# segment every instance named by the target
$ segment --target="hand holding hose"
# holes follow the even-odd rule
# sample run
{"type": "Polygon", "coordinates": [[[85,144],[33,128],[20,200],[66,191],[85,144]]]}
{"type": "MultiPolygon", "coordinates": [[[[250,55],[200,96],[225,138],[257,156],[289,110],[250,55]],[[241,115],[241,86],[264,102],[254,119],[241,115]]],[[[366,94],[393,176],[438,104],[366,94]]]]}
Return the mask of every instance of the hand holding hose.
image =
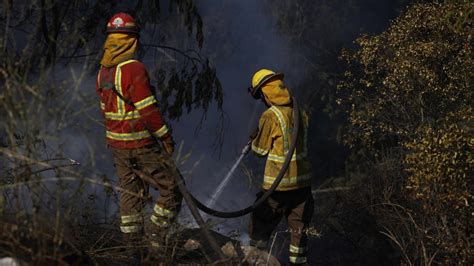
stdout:
{"type": "Polygon", "coordinates": [[[259,128],[258,127],[250,134],[249,138],[251,142],[252,141],[257,137],[259,132],[259,128]]]}
{"type": "MultiPolygon", "coordinates": [[[[300,118],[299,117],[299,110],[298,105],[296,99],[293,98],[293,119],[294,123],[291,141],[288,153],[287,153],[281,169],[273,183],[269,189],[259,198],[258,198],[254,204],[245,208],[235,211],[227,212],[215,210],[208,207],[195,198],[190,194],[189,195],[196,206],[203,211],[208,214],[216,217],[225,218],[233,218],[242,216],[247,214],[255,210],[259,206],[265,202],[276,189],[280,183],[284,176],[290,164],[292,156],[294,153],[298,136],[300,118]]],[[[179,176],[178,182],[184,182],[182,176],[179,176]]],[[[250,145],[252,141],[249,141],[250,145]]]]}
{"type": "Polygon", "coordinates": [[[247,144],[242,150],[242,154],[248,154],[251,149],[252,141],[257,137],[259,130],[259,128],[256,128],[251,134],[250,133],[249,140],[247,144]]]}

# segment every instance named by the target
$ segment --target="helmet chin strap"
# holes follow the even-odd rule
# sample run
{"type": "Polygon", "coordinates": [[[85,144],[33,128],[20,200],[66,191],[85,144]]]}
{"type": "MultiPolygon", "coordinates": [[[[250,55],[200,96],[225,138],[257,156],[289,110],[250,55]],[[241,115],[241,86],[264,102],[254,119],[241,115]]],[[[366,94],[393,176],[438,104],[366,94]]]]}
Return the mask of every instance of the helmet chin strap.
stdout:
{"type": "Polygon", "coordinates": [[[263,92],[260,93],[263,95],[262,100],[265,104],[267,107],[271,107],[273,104],[271,102],[263,92]]]}

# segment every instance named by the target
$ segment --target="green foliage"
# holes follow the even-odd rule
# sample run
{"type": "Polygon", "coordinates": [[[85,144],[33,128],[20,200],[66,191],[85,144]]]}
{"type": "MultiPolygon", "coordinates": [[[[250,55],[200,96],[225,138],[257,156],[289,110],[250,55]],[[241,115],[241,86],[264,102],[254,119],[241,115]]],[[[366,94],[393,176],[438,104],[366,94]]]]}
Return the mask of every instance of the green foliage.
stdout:
{"type": "MultiPolygon", "coordinates": [[[[406,170],[410,173],[408,180],[407,190],[412,193],[413,198],[420,199],[429,203],[432,198],[437,198],[440,203],[446,204],[454,210],[462,209],[467,207],[471,197],[469,191],[469,178],[472,177],[472,171],[474,164],[472,153],[474,146],[472,135],[472,126],[474,122],[474,114],[472,108],[467,109],[462,109],[456,113],[451,113],[444,119],[440,123],[436,130],[430,127],[419,129],[420,138],[414,140],[410,143],[405,144],[408,151],[405,161],[407,166],[406,170]]],[[[430,210],[430,206],[426,204],[427,211],[433,212],[437,210],[430,210]]]]}
{"type": "Polygon", "coordinates": [[[303,95],[304,103],[314,106],[315,104],[325,104],[326,111],[330,116],[335,114],[333,103],[336,97],[334,87],[338,80],[342,69],[340,62],[336,59],[340,53],[341,49],[347,45],[362,32],[369,32],[383,29],[383,25],[375,23],[388,18],[384,16],[395,16],[406,4],[407,0],[395,0],[382,2],[375,0],[321,0],[299,1],[284,0],[286,1],[266,1],[267,8],[275,20],[275,24],[280,33],[288,40],[291,46],[290,54],[298,68],[299,81],[303,83],[299,92],[303,95]],[[374,17],[366,19],[362,17],[368,13],[374,10],[388,12],[384,15],[370,14],[374,17]]]}
{"type": "Polygon", "coordinates": [[[470,105],[472,100],[472,75],[473,71],[472,50],[472,24],[466,22],[461,29],[454,28],[450,20],[452,13],[460,14],[461,19],[469,14],[463,13],[468,4],[462,5],[417,4],[412,7],[385,32],[375,37],[363,36],[356,41],[362,48],[353,54],[343,52],[343,57],[348,63],[351,71],[346,72],[346,80],[339,85],[341,93],[347,95],[338,101],[347,108],[352,126],[347,141],[352,145],[359,141],[369,147],[392,138],[402,141],[413,138],[416,130],[420,125],[432,125],[451,111],[470,105]]]}
{"type": "MultiPolygon", "coordinates": [[[[202,46],[202,23],[193,1],[170,0],[171,11],[160,7],[160,1],[87,1],[30,0],[26,1],[1,1],[0,20],[0,237],[0,257],[8,256],[23,259],[25,263],[34,265],[103,264],[133,265],[126,251],[128,243],[122,240],[118,224],[117,191],[126,192],[114,185],[116,177],[103,174],[111,169],[110,155],[104,144],[103,122],[100,118],[99,106],[94,84],[102,49],[106,22],[114,12],[124,11],[134,14],[142,27],[140,42],[145,40],[153,45],[143,62],[148,65],[150,74],[161,73],[165,79],[159,81],[158,92],[170,92],[164,102],[169,103],[171,118],[178,119],[184,107],[189,111],[201,108],[205,111],[215,100],[219,109],[222,105],[222,91],[214,66],[194,48],[202,46]],[[190,36],[196,32],[196,39],[190,36]]],[[[183,246],[174,236],[173,243],[152,255],[159,256],[144,264],[177,263],[174,257],[183,246]]],[[[141,42],[141,49],[150,47],[141,42]]]]}
{"type": "Polygon", "coordinates": [[[474,163],[472,152],[474,148],[473,128],[474,122],[474,113],[472,108],[461,109],[455,113],[450,113],[440,122],[436,129],[429,127],[419,129],[420,138],[414,140],[406,145],[408,151],[405,159],[406,169],[409,175],[407,179],[406,194],[414,201],[419,203],[421,208],[420,212],[427,217],[434,217],[435,227],[428,230],[429,242],[438,246],[441,250],[449,255],[449,259],[457,258],[464,262],[473,255],[469,247],[473,240],[469,233],[474,221],[472,215],[473,211],[471,179],[473,175],[474,163]]]}
{"type": "Polygon", "coordinates": [[[338,86],[339,96],[338,102],[350,117],[345,138],[346,143],[355,150],[364,150],[365,158],[376,162],[364,170],[368,172],[397,157],[386,157],[387,151],[398,150],[402,153],[398,160],[402,166],[401,171],[388,173],[382,178],[395,177],[399,179],[392,189],[401,194],[386,198],[411,209],[406,211],[410,221],[410,227],[396,226],[400,221],[386,221],[385,226],[391,229],[386,233],[403,252],[405,263],[449,263],[456,261],[461,264],[467,263],[473,255],[471,247],[473,240],[469,233],[469,227],[472,223],[473,199],[471,183],[473,162],[472,157],[473,140],[472,135],[473,111],[472,107],[474,66],[472,26],[474,11],[474,5],[469,1],[451,1],[444,3],[415,3],[391,24],[388,30],[376,36],[363,36],[356,41],[360,48],[354,52],[344,51],[342,57],[349,65],[344,79],[338,86]],[[398,239],[405,238],[410,234],[420,242],[405,244],[398,239]],[[411,212],[417,213],[413,218],[411,212]]]}
{"type": "Polygon", "coordinates": [[[193,0],[171,0],[165,3],[159,1],[143,0],[130,2],[117,0],[95,1],[28,0],[21,4],[4,1],[0,14],[0,67],[19,80],[33,82],[44,73],[45,69],[59,65],[63,66],[74,63],[87,67],[91,72],[96,73],[102,52],[102,47],[105,36],[105,26],[108,19],[116,12],[126,12],[132,14],[136,19],[140,27],[140,49],[138,55],[139,59],[147,49],[160,49],[165,56],[157,57],[155,52],[152,72],[164,73],[167,78],[160,80],[158,90],[164,90],[163,94],[167,97],[164,112],[169,112],[171,118],[179,119],[185,107],[189,113],[194,108],[201,108],[206,112],[210,103],[216,100],[218,109],[222,109],[222,88],[216,74],[216,69],[193,47],[202,48],[203,42],[202,19],[193,0]],[[162,63],[168,57],[173,57],[173,62],[162,63]],[[152,45],[143,45],[144,40],[152,45]],[[167,102],[172,102],[169,111],[167,102]],[[169,94],[165,91],[176,91],[169,94]],[[169,7],[163,10],[162,6],[169,7]],[[195,34],[194,41],[191,35],[195,34]]]}
{"type": "Polygon", "coordinates": [[[202,20],[197,10],[194,0],[175,0],[170,2],[170,11],[172,11],[172,6],[177,5],[179,12],[184,14],[184,22],[187,27],[189,35],[193,33],[194,27],[196,28],[196,32],[195,36],[200,48],[202,46],[204,39],[202,28],[203,24],[202,20]]]}
{"type": "Polygon", "coordinates": [[[173,68],[168,72],[159,69],[154,73],[157,81],[157,87],[160,88],[161,98],[160,106],[162,111],[171,119],[179,119],[183,113],[183,109],[186,109],[188,114],[192,109],[202,108],[206,113],[213,99],[221,110],[223,102],[223,89],[216,75],[216,71],[210,64],[208,60],[204,62],[194,58],[188,58],[188,63],[183,65],[180,69],[173,68]],[[199,72],[198,68],[202,69],[199,72]],[[173,100],[175,102],[169,102],[173,100]]]}
{"type": "Polygon", "coordinates": [[[397,16],[407,4],[408,0],[381,1],[377,0],[307,0],[301,1],[284,0],[280,1],[265,1],[266,9],[273,17],[276,27],[289,45],[287,54],[289,65],[284,71],[293,82],[291,86],[301,105],[311,112],[310,132],[310,157],[313,165],[314,173],[318,180],[344,175],[344,164],[349,152],[342,142],[342,126],[346,120],[345,116],[336,102],[337,96],[335,87],[344,75],[344,66],[338,58],[343,48],[352,46],[353,40],[363,32],[379,32],[386,28],[389,19],[397,16]]]}

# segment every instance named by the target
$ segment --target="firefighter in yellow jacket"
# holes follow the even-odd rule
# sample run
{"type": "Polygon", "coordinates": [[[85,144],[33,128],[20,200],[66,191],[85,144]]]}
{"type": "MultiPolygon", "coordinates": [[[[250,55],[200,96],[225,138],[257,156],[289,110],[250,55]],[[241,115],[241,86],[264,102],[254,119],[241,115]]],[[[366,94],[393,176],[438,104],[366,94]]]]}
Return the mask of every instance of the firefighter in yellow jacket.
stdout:
{"type": "MultiPolygon", "coordinates": [[[[276,191],[258,208],[252,213],[249,233],[250,237],[250,244],[262,249],[266,248],[272,233],[283,217],[287,219],[288,227],[291,237],[289,248],[289,260],[291,264],[307,264],[307,238],[305,231],[311,220],[314,206],[311,190],[311,184],[310,165],[307,159],[307,133],[308,121],[307,116],[301,113],[296,148],[288,168],[276,191]]],[[[289,146],[291,142],[293,127],[293,104],[289,91],[283,82],[284,74],[265,69],[261,69],[255,73],[252,79],[252,85],[249,91],[254,98],[262,100],[268,108],[260,117],[258,132],[252,136],[252,149],[258,156],[267,157],[264,174],[263,185],[264,192],[270,188],[282,168],[285,158],[289,151],[289,146]]],[[[263,195],[262,190],[257,196],[263,195]]]]}

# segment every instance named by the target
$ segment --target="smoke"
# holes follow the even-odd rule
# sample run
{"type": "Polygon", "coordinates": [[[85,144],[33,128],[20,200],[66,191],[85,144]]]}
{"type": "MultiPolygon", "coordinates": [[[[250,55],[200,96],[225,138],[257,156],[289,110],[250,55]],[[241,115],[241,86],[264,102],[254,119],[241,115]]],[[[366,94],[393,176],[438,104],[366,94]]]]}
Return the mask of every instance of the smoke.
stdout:
{"type": "MultiPolygon", "coordinates": [[[[284,72],[290,67],[286,57],[278,57],[289,52],[283,40],[275,30],[261,2],[222,1],[198,3],[200,13],[203,19],[205,40],[201,53],[206,56],[217,69],[217,73],[224,90],[224,140],[221,146],[215,147],[216,129],[221,121],[221,114],[215,106],[210,107],[200,130],[195,130],[199,125],[203,115],[202,111],[196,110],[184,116],[178,121],[171,121],[175,141],[183,147],[182,152],[192,154],[180,168],[184,174],[189,190],[203,202],[207,201],[227,173],[248,140],[249,134],[256,128],[260,114],[265,108],[261,102],[255,100],[248,95],[247,90],[253,73],[262,67],[284,72]]],[[[71,62],[65,67],[56,67],[51,78],[51,87],[64,87],[64,83],[68,84],[64,94],[53,102],[47,102],[51,106],[59,105],[64,107],[61,114],[53,118],[46,115],[37,116],[44,130],[39,137],[45,140],[47,153],[62,152],[65,156],[80,162],[81,166],[75,169],[89,177],[99,180],[105,175],[118,185],[118,180],[110,151],[106,148],[105,133],[99,107],[99,98],[95,92],[95,72],[90,73],[80,64],[71,62]],[[48,137],[59,133],[59,141],[48,137]]],[[[251,165],[256,179],[250,181],[241,169],[237,169],[228,186],[223,188],[222,195],[214,205],[221,210],[237,210],[253,203],[263,171],[263,161],[248,154],[244,165],[251,165]]],[[[163,51],[147,50],[142,59],[151,73],[153,65],[158,61],[160,65],[175,64],[174,59],[163,51]]],[[[207,217],[216,221],[223,232],[238,231],[246,231],[248,217],[228,220],[224,220],[207,217]]],[[[187,37],[185,32],[179,32],[174,36],[167,36],[163,44],[172,45],[187,37]]],[[[100,187],[89,185],[85,193],[98,194],[97,203],[106,199],[100,195],[100,187]]],[[[107,213],[112,214],[117,211],[117,204],[109,204],[107,213]]],[[[180,217],[182,221],[190,220],[188,211],[184,209],[180,217]]],[[[148,36],[141,36],[142,42],[147,42],[148,36]]],[[[156,198],[158,192],[152,192],[156,198]]]]}
{"type": "MultiPolygon", "coordinates": [[[[318,90],[315,76],[319,74],[314,65],[321,64],[322,57],[328,60],[327,50],[334,52],[329,60],[337,62],[341,47],[351,47],[354,39],[361,34],[379,32],[387,27],[390,19],[396,16],[405,2],[401,1],[387,4],[376,1],[352,1],[353,8],[345,8],[346,1],[329,1],[307,2],[319,12],[326,12],[319,7],[327,7],[328,14],[321,13],[322,18],[315,18],[316,25],[303,24],[301,29],[297,28],[293,31],[307,32],[305,37],[311,38],[303,47],[298,46],[278,29],[278,17],[269,11],[271,1],[204,1],[198,2],[200,12],[204,20],[205,43],[202,52],[209,57],[218,70],[218,75],[224,87],[224,109],[226,113],[226,131],[221,158],[212,152],[213,125],[217,120],[216,114],[210,114],[200,135],[196,136],[189,133],[198,114],[192,115],[175,124],[176,138],[193,147],[193,155],[204,156],[198,168],[188,179],[188,188],[204,202],[212,194],[248,139],[248,135],[257,125],[259,116],[265,108],[262,103],[254,100],[246,93],[253,73],[262,67],[285,73],[285,83],[299,96],[301,91],[318,90]],[[348,14],[343,13],[348,10],[355,11],[348,14]],[[309,42],[318,44],[313,48],[309,42]],[[314,62],[305,61],[309,59],[314,62]]],[[[235,210],[253,203],[258,185],[249,186],[249,182],[242,172],[238,170],[216,204],[220,210],[235,210]]],[[[334,126],[327,121],[321,107],[309,106],[321,112],[313,117],[310,134],[317,135],[318,142],[313,141],[312,150],[322,151],[316,144],[340,151],[331,151],[338,156],[342,154],[341,147],[326,144],[335,138],[334,126]]],[[[249,155],[245,163],[250,164],[254,174],[253,182],[258,184],[263,173],[262,160],[249,155]],[[256,163],[259,159],[260,165],[256,163]]],[[[224,228],[246,232],[248,217],[221,221],[224,228]]],[[[324,154],[317,157],[318,165],[323,164],[324,154]]],[[[343,169],[343,165],[335,164],[337,168],[343,169]]]]}
{"type": "MultiPolygon", "coordinates": [[[[264,5],[259,1],[204,1],[198,3],[199,11],[203,17],[205,42],[202,53],[210,58],[212,63],[217,69],[217,73],[224,89],[225,132],[221,153],[215,152],[213,144],[219,114],[213,110],[209,113],[202,129],[198,135],[194,135],[194,129],[201,116],[198,112],[185,117],[178,122],[173,123],[174,135],[177,141],[184,141],[185,146],[192,149],[191,163],[201,158],[199,166],[191,175],[187,176],[187,188],[202,201],[206,202],[225,176],[247,142],[250,133],[257,127],[260,114],[266,107],[259,101],[255,101],[247,92],[253,73],[262,68],[266,68],[284,72],[290,67],[286,57],[278,56],[289,52],[284,41],[275,30],[270,19],[264,9],[264,5]]],[[[242,171],[238,169],[215,204],[216,208],[229,211],[239,209],[252,204],[255,199],[255,194],[258,190],[258,185],[249,186],[249,181],[242,171]]],[[[246,232],[248,216],[240,218],[227,220],[217,219],[223,232],[236,231],[246,232]]],[[[252,183],[259,183],[263,174],[263,167],[253,169],[256,179],[252,183]]],[[[261,160],[249,154],[246,159],[247,164],[255,165],[255,160],[261,160]]]]}
{"type": "MultiPolygon", "coordinates": [[[[267,9],[268,5],[262,1],[250,1],[228,0],[225,1],[197,1],[199,11],[203,19],[204,43],[201,53],[208,57],[217,70],[217,74],[224,88],[225,131],[223,144],[216,150],[215,144],[216,130],[220,120],[220,114],[215,106],[211,106],[201,129],[195,133],[203,114],[198,110],[184,116],[178,121],[172,121],[173,133],[176,142],[183,143],[183,152],[190,152],[191,156],[180,168],[184,171],[191,169],[185,176],[189,190],[203,202],[207,202],[248,140],[248,136],[256,127],[260,114],[265,108],[262,103],[251,98],[247,92],[253,73],[262,67],[286,73],[285,82],[291,88],[297,91],[306,78],[299,73],[309,73],[310,66],[293,59],[294,55],[300,56],[300,51],[294,51],[289,41],[276,30],[275,19],[267,9]]],[[[72,90],[71,95],[81,95],[72,99],[64,99],[79,106],[90,103],[83,98],[91,99],[95,97],[97,104],[80,115],[70,117],[76,121],[61,131],[64,153],[79,162],[84,158],[94,158],[90,166],[92,175],[98,176],[104,174],[110,177],[118,184],[110,152],[106,149],[104,128],[100,124],[101,120],[99,109],[98,98],[95,94],[95,75],[91,75],[77,83],[82,90],[72,90]]],[[[241,169],[236,172],[216,203],[216,207],[221,210],[236,210],[249,205],[254,201],[263,172],[263,161],[249,154],[244,163],[251,166],[255,178],[251,183],[241,169]]],[[[378,16],[381,6],[376,4],[376,10],[367,9],[370,16],[352,16],[353,23],[346,25],[351,32],[360,31],[359,25],[377,25],[381,21],[388,22],[387,13],[378,16]]],[[[248,221],[247,217],[227,220],[215,219],[224,232],[239,231],[245,236],[248,221]]],[[[58,71],[56,75],[59,79],[71,76],[69,68],[58,71]]],[[[146,53],[143,59],[145,63],[155,61],[150,53],[146,53]]],[[[350,43],[354,35],[342,35],[343,43],[350,43]]],[[[162,64],[173,63],[169,56],[162,54],[162,64]]],[[[73,66],[72,71],[82,72],[81,66],[73,66]]],[[[188,213],[184,211],[181,218],[187,219],[188,213]]],[[[175,33],[181,37],[186,33],[175,33]]]]}

